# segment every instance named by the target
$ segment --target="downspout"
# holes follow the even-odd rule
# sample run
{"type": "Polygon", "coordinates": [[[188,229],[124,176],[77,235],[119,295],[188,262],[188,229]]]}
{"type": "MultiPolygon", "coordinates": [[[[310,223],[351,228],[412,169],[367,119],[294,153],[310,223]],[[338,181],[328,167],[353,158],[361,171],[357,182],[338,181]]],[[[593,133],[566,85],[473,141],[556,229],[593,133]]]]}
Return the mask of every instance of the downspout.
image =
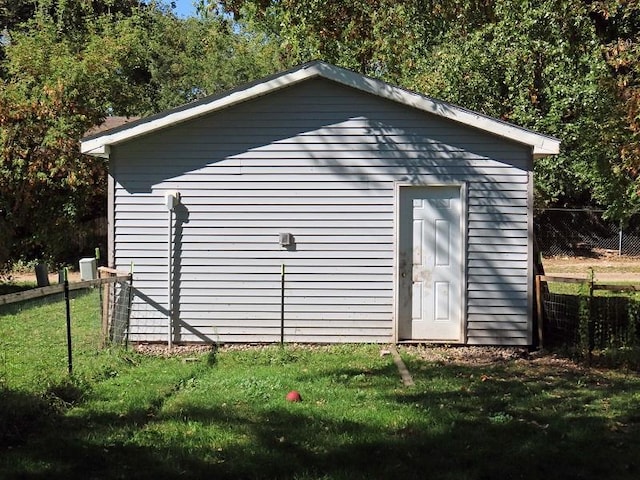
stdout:
{"type": "Polygon", "coordinates": [[[172,307],[173,303],[172,280],[172,270],[173,266],[172,262],[173,254],[173,213],[180,200],[180,194],[176,191],[172,191],[165,194],[165,205],[168,211],[167,252],[168,267],[167,274],[167,342],[168,348],[172,348],[173,324],[172,320],[173,314],[172,307]]]}

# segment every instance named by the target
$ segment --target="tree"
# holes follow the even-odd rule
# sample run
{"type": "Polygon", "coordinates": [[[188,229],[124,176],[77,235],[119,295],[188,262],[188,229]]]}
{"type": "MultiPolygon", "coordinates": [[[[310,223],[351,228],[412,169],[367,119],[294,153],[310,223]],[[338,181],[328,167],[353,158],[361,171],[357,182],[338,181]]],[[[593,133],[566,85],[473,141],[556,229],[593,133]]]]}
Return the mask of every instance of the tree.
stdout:
{"type": "Polygon", "coordinates": [[[539,205],[573,206],[594,205],[611,206],[613,211],[622,211],[629,208],[629,199],[625,195],[630,179],[621,174],[619,153],[623,139],[620,106],[588,9],[581,2],[550,0],[531,5],[520,2],[503,2],[496,8],[494,21],[462,36],[452,30],[442,44],[433,49],[415,82],[422,90],[520,125],[557,136],[564,141],[560,156],[541,160],[536,165],[536,192],[539,205]]]}
{"type": "Polygon", "coordinates": [[[636,211],[640,210],[640,34],[640,5],[639,1],[608,0],[591,2],[591,16],[594,20],[597,32],[604,46],[604,56],[611,70],[616,86],[618,98],[623,110],[623,120],[627,134],[621,148],[621,156],[625,173],[635,180],[629,189],[629,195],[633,200],[636,211]]]}
{"type": "Polygon", "coordinates": [[[322,59],[332,63],[389,81],[399,83],[416,68],[416,60],[429,51],[430,46],[438,43],[443,35],[451,28],[473,28],[489,21],[492,13],[490,2],[480,2],[468,0],[410,0],[399,2],[392,0],[312,0],[308,1],[292,0],[223,0],[209,4],[221,5],[226,12],[275,38],[279,41],[283,58],[290,63],[298,63],[314,59],[322,59]]]}
{"type": "Polygon", "coordinates": [[[90,1],[48,0],[0,0],[0,31],[4,41],[0,43],[0,61],[4,60],[4,47],[10,42],[10,33],[30,27],[28,21],[34,18],[38,12],[47,16],[50,20],[55,22],[59,31],[73,32],[84,24],[83,19],[89,15],[101,16],[106,15],[121,15],[130,16],[136,8],[145,4],[138,0],[94,0],[90,1]]]}
{"type": "Polygon", "coordinates": [[[106,162],[79,154],[78,141],[89,128],[98,124],[108,115],[146,115],[190,101],[272,72],[280,68],[276,57],[277,51],[262,34],[236,30],[227,18],[217,15],[185,20],[177,18],[168,7],[153,3],[137,8],[134,0],[110,0],[87,2],[71,2],[63,0],[40,0],[27,22],[12,21],[4,49],[6,56],[2,64],[4,81],[0,88],[0,222],[3,226],[0,253],[0,265],[19,255],[35,258],[49,257],[59,261],[73,260],[79,253],[68,235],[81,233],[84,221],[105,216],[106,162]]]}
{"type": "Polygon", "coordinates": [[[637,82],[637,49],[628,43],[630,37],[636,38],[638,27],[637,2],[618,1],[586,2],[579,0],[543,0],[539,2],[447,0],[443,2],[424,0],[393,2],[389,0],[314,1],[278,0],[223,0],[222,7],[237,18],[248,20],[281,43],[283,59],[299,61],[319,58],[530,128],[560,137],[563,141],[561,156],[540,160],[536,166],[536,198],[540,206],[605,206],[613,216],[622,217],[638,208],[636,178],[638,143],[637,113],[640,105],[629,82],[637,82]],[[608,44],[609,58],[608,63],[602,51],[608,44]],[[628,47],[620,49],[621,35],[628,47]]]}
{"type": "Polygon", "coordinates": [[[233,88],[238,85],[275,72],[281,68],[277,47],[259,32],[252,32],[241,28],[223,16],[216,14],[199,18],[179,19],[172,15],[156,15],[154,19],[155,25],[147,29],[144,39],[145,59],[152,99],[146,109],[142,109],[138,101],[138,114],[152,113],[196,100],[203,97],[233,88]]]}
{"type": "Polygon", "coordinates": [[[59,32],[49,17],[37,15],[31,22],[32,27],[14,34],[5,65],[8,77],[0,90],[0,210],[6,227],[5,234],[13,247],[9,255],[23,254],[41,256],[46,251],[50,256],[60,258],[69,253],[69,235],[77,230],[83,219],[92,218],[104,211],[105,178],[105,162],[78,154],[78,140],[88,128],[100,122],[107,110],[136,97],[136,88],[126,88],[126,79],[113,74],[126,67],[131,51],[126,43],[125,24],[110,29],[103,25],[88,27],[86,41],[82,48],[59,32]]]}

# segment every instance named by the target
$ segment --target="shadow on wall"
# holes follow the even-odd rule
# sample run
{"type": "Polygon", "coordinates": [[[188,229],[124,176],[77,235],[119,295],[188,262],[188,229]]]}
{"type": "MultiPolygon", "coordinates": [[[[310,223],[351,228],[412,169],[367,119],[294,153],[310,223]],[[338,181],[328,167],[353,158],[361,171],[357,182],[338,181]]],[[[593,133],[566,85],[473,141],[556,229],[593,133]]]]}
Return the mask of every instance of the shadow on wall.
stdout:
{"type": "MultiPolygon", "coordinates": [[[[397,179],[409,182],[419,182],[422,170],[426,169],[439,176],[443,182],[458,174],[478,175],[473,160],[495,158],[495,141],[486,142],[487,134],[431,114],[324,80],[300,84],[158,132],[117,147],[112,175],[129,193],[148,193],[161,182],[179,181],[182,175],[212,167],[207,173],[218,175],[237,175],[251,172],[242,165],[242,158],[265,158],[265,166],[270,164],[264,153],[284,152],[283,159],[293,149],[299,149],[320,165],[332,168],[343,177],[355,182],[368,181],[371,188],[383,185],[370,174],[378,167],[394,165],[397,179]],[[349,164],[349,150],[367,159],[367,165],[355,166],[349,164]],[[318,98],[333,97],[331,104],[317,105],[318,98]],[[467,166],[451,167],[451,160],[467,161],[467,166]],[[322,157],[313,149],[320,144],[324,153],[322,157]],[[335,155],[326,145],[336,145],[335,155]],[[355,136],[364,140],[354,146],[355,136]]],[[[531,169],[530,164],[514,165],[507,159],[504,163],[523,169],[531,169]]],[[[526,159],[528,150],[513,143],[513,149],[521,149],[526,159]]]]}
{"type": "MultiPolygon", "coordinates": [[[[370,190],[367,195],[385,195],[388,203],[394,180],[412,184],[469,182],[469,198],[474,197],[476,203],[468,221],[476,228],[491,232],[485,236],[490,239],[526,227],[526,214],[504,212],[512,207],[509,189],[525,191],[531,164],[531,152],[522,146],[500,140],[478,130],[325,80],[302,83],[116,147],[112,175],[130,193],[149,193],[160,186],[179,189],[190,188],[202,195],[205,190],[241,190],[256,187],[249,182],[243,186],[241,175],[251,176],[254,184],[264,179],[252,168],[256,165],[270,168],[263,182],[281,182],[286,178],[289,183],[268,188],[295,188],[300,176],[291,172],[299,166],[296,159],[310,159],[298,172],[315,178],[318,182],[344,178],[344,189],[370,190]],[[188,179],[181,176],[193,173],[188,179]]],[[[513,275],[513,265],[523,263],[516,255],[499,257],[479,249],[472,266],[483,278],[501,277],[507,287],[499,294],[505,319],[510,313],[521,314],[522,299],[509,296],[513,279],[518,283],[523,275],[513,275]]],[[[176,213],[172,287],[174,293],[173,300],[174,339],[179,341],[181,329],[191,328],[181,322],[181,286],[183,246],[183,227],[190,219],[185,206],[184,211],[176,213]]],[[[483,298],[481,307],[490,316],[493,302],[483,298]]],[[[445,110],[448,104],[436,104],[445,110]]]]}
{"type": "MultiPolygon", "coordinates": [[[[171,280],[172,302],[171,308],[172,332],[172,342],[180,342],[180,333],[181,327],[186,326],[180,321],[181,315],[181,287],[184,225],[189,222],[189,209],[181,202],[174,208],[174,216],[175,218],[173,236],[172,261],[172,275],[171,280]]],[[[207,337],[201,337],[201,340],[208,341],[207,337]]],[[[197,334],[196,331],[191,333],[197,334]]]]}

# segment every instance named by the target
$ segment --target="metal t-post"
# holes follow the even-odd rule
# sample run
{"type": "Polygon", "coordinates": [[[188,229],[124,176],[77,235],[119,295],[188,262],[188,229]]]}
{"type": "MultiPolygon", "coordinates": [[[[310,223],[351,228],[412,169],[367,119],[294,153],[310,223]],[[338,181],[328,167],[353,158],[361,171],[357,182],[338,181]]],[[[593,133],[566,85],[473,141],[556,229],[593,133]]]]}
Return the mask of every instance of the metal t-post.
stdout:
{"type": "Polygon", "coordinates": [[[66,308],[67,351],[68,359],[68,372],[70,376],[73,372],[72,353],[71,321],[70,303],[69,286],[67,270],[65,267],[64,274],[64,296],[66,308]]]}

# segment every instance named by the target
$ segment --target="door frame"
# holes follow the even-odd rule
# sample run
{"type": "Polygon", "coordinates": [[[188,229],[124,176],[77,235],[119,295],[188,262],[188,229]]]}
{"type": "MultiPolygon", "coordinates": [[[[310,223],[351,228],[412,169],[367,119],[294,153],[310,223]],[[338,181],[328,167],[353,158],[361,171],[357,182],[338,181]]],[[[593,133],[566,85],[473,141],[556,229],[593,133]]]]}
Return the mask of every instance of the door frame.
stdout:
{"type": "MultiPolygon", "coordinates": [[[[400,235],[401,209],[401,193],[411,188],[422,188],[455,187],[459,189],[461,206],[460,219],[460,231],[462,236],[460,247],[461,251],[460,268],[460,310],[461,331],[459,339],[445,342],[433,340],[433,343],[467,344],[467,265],[468,209],[467,196],[468,182],[434,183],[418,184],[402,182],[394,182],[394,229],[393,254],[394,260],[393,325],[393,342],[430,342],[419,338],[418,340],[400,338],[400,327],[402,322],[410,321],[411,311],[402,305],[408,300],[402,297],[407,292],[402,292],[400,287],[401,281],[400,235]]],[[[409,305],[411,298],[411,289],[409,289],[408,297],[409,305]]]]}

